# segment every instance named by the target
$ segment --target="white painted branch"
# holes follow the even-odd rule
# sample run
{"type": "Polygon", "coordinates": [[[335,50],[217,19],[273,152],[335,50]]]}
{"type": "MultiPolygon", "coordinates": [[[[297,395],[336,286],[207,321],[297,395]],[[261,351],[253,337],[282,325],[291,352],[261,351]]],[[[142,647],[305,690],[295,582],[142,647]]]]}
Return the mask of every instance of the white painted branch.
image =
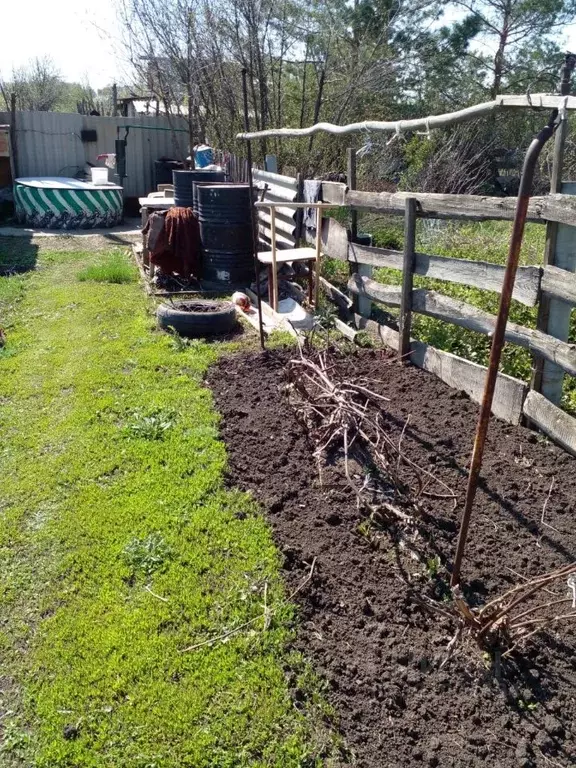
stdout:
{"type": "Polygon", "coordinates": [[[297,137],[308,136],[322,131],[338,135],[364,131],[397,132],[435,129],[479,118],[507,108],[541,108],[550,109],[555,108],[572,110],[576,109],[576,96],[556,96],[545,94],[535,94],[530,96],[524,95],[500,95],[493,101],[479,104],[450,113],[406,120],[392,121],[364,121],[341,126],[330,123],[320,123],[301,129],[280,128],[248,133],[239,133],[236,138],[247,140],[269,137],[297,137]]]}

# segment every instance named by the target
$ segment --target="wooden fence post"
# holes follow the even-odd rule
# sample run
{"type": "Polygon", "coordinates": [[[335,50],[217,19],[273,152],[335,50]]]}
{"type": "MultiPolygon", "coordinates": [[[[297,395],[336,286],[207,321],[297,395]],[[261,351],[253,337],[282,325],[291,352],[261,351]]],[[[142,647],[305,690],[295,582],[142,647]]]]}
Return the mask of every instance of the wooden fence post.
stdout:
{"type": "MultiPolygon", "coordinates": [[[[347,148],[347,184],[348,188],[354,190],[357,186],[356,163],[356,151],[354,147],[347,148]]],[[[353,305],[352,310],[366,318],[370,318],[372,311],[372,302],[367,298],[354,295],[352,296],[353,305]]],[[[356,274],[371,278],[373,273],[373,267],[369,265],[349,262],[349,275],[356,274]]],[[[351,242],[356,242],[358,233],[358,213],[356,209],[351,209],[350,214],[350,228],[351,242]]]]}
{"type": "Polygon", "coordinates": [[[413,277],[414,270],[415,252],[416,219],[417,203],[413,197],[406,198],[405,209],[404,232],[403,267],[399,322],[399,357],[404,362],[408,362],[410,353],[410,342],[412,307],[413,277]]]}
{"type": "MultiPolygon", "coordinates": [[[[576,231],[549,220],[546,231],[546,242],[543,266],[551,265],[575,271],[576,260],[570,258],[570,241],[574,242],[576,231]]],[[[560,301],[551,298],[541,292],[538,310],[537,329],[564,340],[568,338],[570,314],[571,307],[560,301]]],[[[535,358],[531,386],[537,391],[543,394],[555,404],[561,401],[564,375],[560,368],[540,358],[535,358]]],[[[550,189],[551,193],[565,192],[569,194],[575,194],[575,184],[562,185],[562,179],[566,139],[568,132],[568,122],[565,118],[560,124],[554,138],[554,147],[550,189]]],[[[572,74],[576,63],[576,56],[567,52],[561,72],[559,87],[559,94],[565,96],[570,95],[572,74]]]]}
{"type": "MultiPolygon", "coordinates": [[[[550,249],[546,252],[545,263],[572,272],[576,272],[576,227],[568,225],[551,223],[549,227],[552,231],[548,233],[550,237],[550,249]]],[[[572,306],[561,300],[542,294],[540,304],[537,328],[550,335],[563,341],[567,341],[569,335],[572,306]]],[[[533,388],[540,392],[552,402],[557,404],[561,402],[564,376],[563,369],[549,361],[541,360],[536,362],[533,384],[533,388]]],[[[576,195],[576,182],[568,182],[561,185],[560,191],[564,194],[576,195]]]]}

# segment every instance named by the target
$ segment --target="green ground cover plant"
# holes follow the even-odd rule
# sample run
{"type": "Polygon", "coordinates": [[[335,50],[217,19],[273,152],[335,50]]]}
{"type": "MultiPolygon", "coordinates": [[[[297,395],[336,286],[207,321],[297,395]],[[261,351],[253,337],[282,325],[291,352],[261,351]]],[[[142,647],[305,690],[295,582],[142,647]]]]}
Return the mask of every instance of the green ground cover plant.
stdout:
{"type": "Polygon", "coordinates": [[[224,487],[225,447],[217,438],[218,417],[202,380],[208,366],[233,344],[175,344],[172,336],[156,331],[149,305],[126,254],[41,251],[36,271],[0,278],[0,313],[8,341],[0,353],[0,462],[2,469],[0,503],[0,755],[2,768],[193,768],[292,767],[329,765],[334,740],[324,723],[326,713],[314,675],[289,648],[295,617],[282,586],[279,557],[269,527],[248,495],[224,487]],[[131,279],[123,282],[79,281],[79,276],[114,260],[131,279]],[[303,687],[303,709],[293,707],[284,669],[290,668],[303,687]]]}

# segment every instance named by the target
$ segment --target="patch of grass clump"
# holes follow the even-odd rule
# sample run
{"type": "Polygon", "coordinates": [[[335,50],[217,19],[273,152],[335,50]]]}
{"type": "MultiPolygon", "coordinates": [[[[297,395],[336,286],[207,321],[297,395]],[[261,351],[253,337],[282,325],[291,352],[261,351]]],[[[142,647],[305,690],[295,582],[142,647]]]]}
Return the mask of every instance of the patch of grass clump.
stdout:
{"type": "Polygon", "coordinates": [[[82,282],[92,282],[120,284],[137,282],[137,273],[135,267],[131,264],[123,253],[119,252],[112,252],[100,261],[89,265],[77,273],[77,279],[82,282]]]}

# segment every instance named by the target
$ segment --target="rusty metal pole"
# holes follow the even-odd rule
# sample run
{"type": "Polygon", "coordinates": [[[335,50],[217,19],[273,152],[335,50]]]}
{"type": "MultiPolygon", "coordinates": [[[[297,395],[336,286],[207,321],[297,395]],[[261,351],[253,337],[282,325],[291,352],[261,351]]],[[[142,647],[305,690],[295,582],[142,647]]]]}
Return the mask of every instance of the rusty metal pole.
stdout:
{"type": "Polygon", "coordinates": [[[475,438],[470,466],[467,490],[451,578],[451,587],[459,586],[462,561],[469,529],[470,520],[479,478],[498,370],[505,339],[505,333],[523,236],[525,223],[537,160],[544,145],[553,134],[555,129],[558,110],[554,110],[548,123],[532,141],[525,156],[502,289],[497,317],[493,337],[485,388],[475,438]]]}
{"type": "MultiPolygon", "coordinates": [[[[252,156],[250,140],[246,139],[247,163],[248,167],[247,171],[250,200],[251,219],[253,239],[253,259],[259,320],[259,329],[260,345],[262,349],[265,349],[265,343],[262,313],[262,304],[260,284],[260,272],[258,258],[258,238],[256,218],[256,212],[254,204],[254,193],[252,169],[252,156]]],[[[246,134],[250,132],[249,121],[248,101],[247,88],[247,71],[245,67],[242,71],[242,84],[244,108],[244,126],[246,134]]]]}

